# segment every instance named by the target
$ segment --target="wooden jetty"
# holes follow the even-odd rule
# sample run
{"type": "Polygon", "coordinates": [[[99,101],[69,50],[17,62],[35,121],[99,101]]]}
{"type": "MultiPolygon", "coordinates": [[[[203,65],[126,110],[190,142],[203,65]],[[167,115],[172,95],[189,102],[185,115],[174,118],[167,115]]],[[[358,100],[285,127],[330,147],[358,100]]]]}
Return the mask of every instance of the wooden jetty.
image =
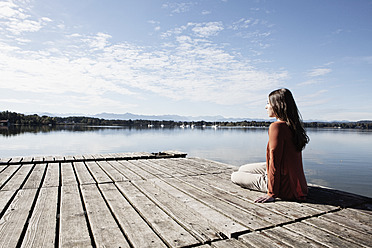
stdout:
{"type": "Polygon", "coordinates": [[[230,182],[230,175],[237,167],[199,158],[187,158],[185,154],[178,152],[163,152],[159,153],[133,153],[98,155],[32,157],[0,159],[0,247],[192,247],[233,247],[372,247],[372,198],[311,185],[308,202],[277,201],[270,203],[253,203],[261,193],[240,188],[230,182]]]}

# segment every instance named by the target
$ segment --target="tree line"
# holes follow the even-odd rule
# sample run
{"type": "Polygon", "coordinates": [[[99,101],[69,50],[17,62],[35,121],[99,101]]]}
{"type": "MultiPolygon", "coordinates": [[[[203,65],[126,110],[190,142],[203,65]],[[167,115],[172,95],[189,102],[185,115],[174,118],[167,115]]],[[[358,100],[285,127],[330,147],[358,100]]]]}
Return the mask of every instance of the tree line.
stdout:
{"type": "MultiPolygon", "coordinates": [[[[221,122],[199,121],[187,121],[155,120],[110,120],[98,118],[81,116],[65,117],[60,117],[40,116],[36,114],[28,115],[8,111],[0,112],[0,120],[2,121],[2,125],[17,125],[42,126],[46,125],[50,126],[63,125],[76,125],[99,126],[115,126],[138,127],[146,128],[149,127],[166,127],[189,126],[195,126],[199,127],[215,125],[221,127],[268,127],[271,123],[271,121],[237,121],[233,122],[225,121],[221,122]]],[[[372,129],[372,121],[359,121],[357,122],[305,122],[303,126],[311,128],[339,128],[362,129],[372,129]]]]}

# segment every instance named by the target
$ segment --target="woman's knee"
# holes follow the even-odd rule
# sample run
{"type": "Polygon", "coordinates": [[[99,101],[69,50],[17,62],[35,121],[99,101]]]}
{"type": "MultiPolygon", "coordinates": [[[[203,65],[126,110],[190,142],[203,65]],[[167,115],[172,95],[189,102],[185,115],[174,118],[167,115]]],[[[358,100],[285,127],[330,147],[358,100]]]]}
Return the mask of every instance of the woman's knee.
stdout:
{"type": "Polygon", "coordinates": [[[258,163],[252,163],[243,165],[239,167],[238,171],[243,172],[247,172],[257,174],[261,174],[265,172],[266,170],[266,162],[262,162],[258,163]]]}
{"type": "Polygon", "coordinates": [[[264,179],[264,175],[247,173],[248,172],[244,172],[236,171],[238,172],[233,172],[231,175],[231,181],[236,184],[242,187],[249,189],[251,189],[265,192],[267,189],[266,183],[264,179]]]}
{"type": "Polygon", "coordinates": [[[233,172],[231,175],[231,181],[234,183],[238,182],[236,180],[238,176],[239,172],[233,172]]]}

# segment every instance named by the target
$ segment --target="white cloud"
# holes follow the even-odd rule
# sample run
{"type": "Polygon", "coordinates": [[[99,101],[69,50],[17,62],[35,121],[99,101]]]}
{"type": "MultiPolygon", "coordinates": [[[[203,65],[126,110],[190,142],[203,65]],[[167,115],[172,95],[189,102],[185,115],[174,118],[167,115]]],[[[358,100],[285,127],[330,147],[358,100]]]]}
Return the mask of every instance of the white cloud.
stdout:
{"type": "MultiPolygon", "coordinates": [[[[179,36],[172,49],[164,50],[155,50],[150,47],[140,47],[125,43],[112,45],[106,42],[107,35],[97,33],[96,37],[82,38],[86,42],[78,44],[77,48],[81,53],[72,58],[62,56],[56,57],[50,57],[48,53],[27,51],[27,52],[16,51],[1,54],[1,60],[7,62],[0,65],[0,77],[7,80],[0,82],[0,87],[14,90],[58,94],[70,92],[93,96],[101,96],[106,92],[114,92],[125,95],[143,91],[151,92],[178,100],[185,99],[223,104],[231,104],[242,103],[256,100],[261,91],[267,91],[277,85],[288,76],[286,72],[270,73],[258,70],[251,66],[248,61],[241,61],[222,49],[207,41],[195,39],[185,36],[179,36]],[[99,45],[93,45],[98,41],[99,45]]],[[[67,54],[72,52],[59,51],[59,54],[67,54]]]]}
{"type": "MultiPolygon", "coordinates": [[[[105,48],[105,47],[109,45],[108,39],[112,38],[110,35],[102,33],[98,33],[94,36],[91,36],[87,38],[85,38],[81,39],[87,43],[89,47],[93,48],[93,50],[101,50],[105,48]]],[[[79,36],[75,36],[73,37],[77,37],[79,36]]]]}
{"type": "Polygon", "coordinates": [[[192,29],[192,30],[197,36],[206,38],[210,36],[214,36],[224,29],[222,23],[220,22],[207,22],[209,23],[205,23],[199,24],[200,23],[194,24],[189,24],[190,26],[194,26],[192,29]]]}
{"type": "MultiPolygon", "coordinates": [[[[201,101],[227,105],[254,102],[266,97],[266,93],[273,88],[277,87],[288,76],[286,71],[268,72],[254,68],[250,61],[239,58],[225,50],[223,46],[215,43],[207,39],[218,34],[224,29],[222,22],[208,22],[206,23],[190,23],[167,32],[163,33],[164,41],[163,47],[143,47],[125,42],[110,43],[111,35],[101,32],[94,35],[88,35],[81,33],[68,33],[64,30],[65,40],[61,41],[51,40],[44,42],[42,48],[35,50],[18,47],[12,43],[0,42],[0,78],[5,79],[0,81],[0,88],[22,92],[45,93],[62,97],[63,94],[72,95],[71,102],[82,109],[88,106],[96,106],[100,103],[105,106],[114,106],[127,105],[110,99],[105,95],[113,93],[140,98],[143,92],[155,94],[159,96],[181,100],[201,101]],[[63,42],[64,46],[55,46],[59,42],[63,42]]],[[[57,26],[57,24],[46,18],[39,18],[40,23],[35,21],[34,33],[41,29],[43,22],[57,26]]],[[[25,15],[25,20],[32,20],[31,16],[25,15]]],[[[30,26],[23,30],[33,30],[30,26]]]]}
{"type": "Polygon", "coordinates": [[[337,35],[343,32],[345,30],[341,29],[338,29],[333,32],[331,33],[337,35]]]}
{"type": "Polygon", "coordinates": [[[17,98],[0,98],[0,102],[7,103],[25,104],[30,104],[35,102],[35,99],[29,99],[21,98],[23,99],[17,98]]]}
{"type": "Polygon", "coordinates": [[[240,18],[239,20],[234,22],[230,25],[228,25],[226,29],[234,31],[234,35],[237,37],[242,38],[247,40],[251,46],[252,52],[257,55],[261,55],[263,50],[271,47],[271,40],[273,25],[264,20],[253,18],[240,18]]]}
{"type": "Polygon", "coordinates": [[[159,24],[159,22],[154,20],[149,20],[148,23],[155,25],[155,24],[159,24]]]}
{"type": "Polygon", "coordinates": [[[161,35],[162,38],[168,38],[174,36],[178,36],[185,33],[189,32],[189,36],[194,36],[202,38],[209,38],[209,37],[218,35],[224,28],[222,22],[212,22],[196,23],[192,23],[190,22],[185,25],[169,30],[161,35]]]}
{"type": "Polygon", "coordinates": [[[332,70],[328,68],[316,68],[318,69],[314,69],[310,71],[309,71],[307,75],[310,77],[317,77],[325,75],[331,72],[332,70]]]}
{"type": "Polygon", "coordinates": [[[180,3],[172,2],[167,2],[162,5],[162,8],[169,9],[170,9],[171,13],[178,13],[176,14],[187,12],[191,9],[190,8],[195,4],[192,2],[184,2],[180,3]]]}
{"type": "Polygon", "coordinates": [[[329,91],[325,89],[322,89],[310,94],[305,95],[298,99],[298,103],[303,107],[311,107],[319,105],[323,105],[330,101],[329,96],[328,98],[325,94],[329,91]]]}
{"type": "Polygon", "coordinates": [[[308,80],[306,81],[305,81],[301,83],[300,83],[296,86],[305,86],[317,84],[320,82],[316,80],[308,80]]]}
{"type": "MultiPolygon", "coordinates": [[[[51,19],[46,17],[34,18],[33,19],[31,15],[27,14],[27,8],[16,4],[12,1],[0,2],[0,19],[5,20],[1,22],[0,27],[10,32],[15,35],[19,35],[25,32],[36,32],[40,30],[44,26],[48,23],[53,21],[51,19]]],[[[27,6],[27,2],[25,2],[24,5],[27,6]]]]}
{"type": "Polygon", "coordinates": [[[0,2],[0,18],[3,19],[16,18],[16,17],[24,19],[26,16],[18,6],[11,1],[4,1],[0,2]]]}
{"type": "Polygon", "coordinates": [[[237,21],[232,23],[232,25],[228,28],[235,30],[246,29],[251,28],[260,24],[264,24],[265,23],[258,19],[252,19],[242,18],[237,21]]]}

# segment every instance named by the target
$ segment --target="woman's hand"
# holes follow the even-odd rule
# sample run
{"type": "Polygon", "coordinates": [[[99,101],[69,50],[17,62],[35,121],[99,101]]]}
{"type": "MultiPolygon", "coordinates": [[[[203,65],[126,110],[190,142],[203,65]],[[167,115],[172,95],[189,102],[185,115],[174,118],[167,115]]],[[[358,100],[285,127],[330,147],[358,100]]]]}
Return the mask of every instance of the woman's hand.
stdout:
{"type": "Polygon", "coordinates": [[[255,202],[258,203],[271,202],[275,201],[275,198],[272,197],[268,195],[263,195],[265,196],[262,196],[256,199],[255,202]]]}

